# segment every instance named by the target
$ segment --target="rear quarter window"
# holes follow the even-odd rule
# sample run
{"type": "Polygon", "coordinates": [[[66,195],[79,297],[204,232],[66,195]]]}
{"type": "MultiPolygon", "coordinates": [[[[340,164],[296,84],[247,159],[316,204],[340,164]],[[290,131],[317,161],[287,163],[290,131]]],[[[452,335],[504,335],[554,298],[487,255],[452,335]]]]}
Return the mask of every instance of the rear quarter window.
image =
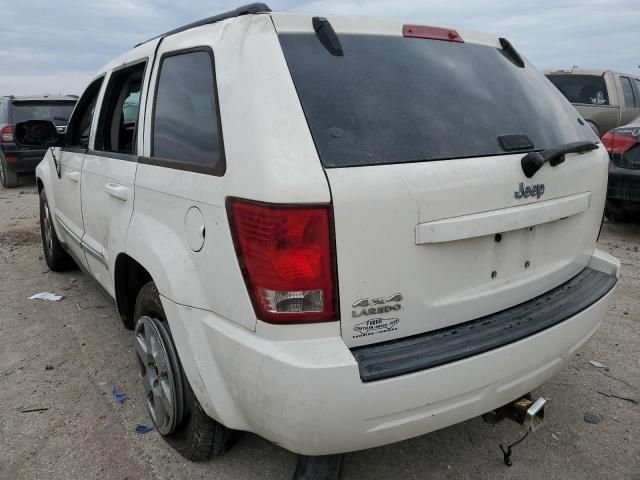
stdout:
{"type": "Polygon", "coordinates": [[[164,56],[161,63],[157,84],[152,129],[152,155],[155,159],[172,161],[168,166],[181,166],[187,169],[205,173],[222,174],[224,170],[224,153],[218,108],[217,94],[214,73],[213,55],[211,50],[201,50],[173,53],[164,56]]]}
{"type": "Polygon", "coordinates": [[[345,56],[332,56],[313,34],[287,33],[278,36],[321,160],[325,168],[424,161],[506,154],[500,145],[499,137],[506,135],[526,135],[536,149],[544,149],[579,140],[595,140],[590,128],[578,123],[576,110],[546,80],[544,76],[529,64],[524,68],[517,67],[500,49],[484,45],[377,35],[339,35],[345,56]]]}

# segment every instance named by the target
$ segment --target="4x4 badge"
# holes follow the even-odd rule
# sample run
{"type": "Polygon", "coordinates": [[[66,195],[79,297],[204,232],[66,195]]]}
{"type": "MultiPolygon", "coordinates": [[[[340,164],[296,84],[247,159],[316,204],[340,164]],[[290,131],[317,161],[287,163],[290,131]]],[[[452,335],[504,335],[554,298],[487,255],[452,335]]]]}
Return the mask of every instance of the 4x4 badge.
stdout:
{"type": "Polygon", "coordinates": [[[367,298],[362,298],[353,303],[352,317],[355,318],[362,316],[383,314],[400,310],[401,306],[400,302],[404,299],[401,293],[396,293],[386,298],[385,297],[367,298]]]}

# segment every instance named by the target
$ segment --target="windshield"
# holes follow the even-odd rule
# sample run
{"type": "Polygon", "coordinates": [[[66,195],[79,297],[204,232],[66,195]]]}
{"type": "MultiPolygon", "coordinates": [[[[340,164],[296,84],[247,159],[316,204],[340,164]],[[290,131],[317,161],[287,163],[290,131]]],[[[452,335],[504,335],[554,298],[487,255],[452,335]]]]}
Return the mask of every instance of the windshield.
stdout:
{"type": "Polygon", "coordinates": [[[548,78],[570,102],[582,104],[603,105],[608,105],[609,103],[605,81],[603,76],[591,75],[565,74],[549,74],[548,78]]]}
{"type": "Polygon", "coordinates": [[[539,71],[527,63],[526,68],[519,68],[497,48],[475,44],[375,35],[339,35],[345,56],[335,56],[328,52],[313,34],[287,33],[278,36],[323,166],[332,167],[384,164],[505,154],[498,138],[507,135],[525,135],[537,151],[580,140],[597,140],[589,126],[580,124],[575,110],[539,71]]]}
{"type": "Polygon", "coordinates": [[[57,126],[66,126],[66,125],[75,105],[76,101],[66,102],[48,102],[40,101],[18,102],[13,101],[12,110],[12,121],[15,124],[29,120],[47,120],[51,121],[57,126]]]}

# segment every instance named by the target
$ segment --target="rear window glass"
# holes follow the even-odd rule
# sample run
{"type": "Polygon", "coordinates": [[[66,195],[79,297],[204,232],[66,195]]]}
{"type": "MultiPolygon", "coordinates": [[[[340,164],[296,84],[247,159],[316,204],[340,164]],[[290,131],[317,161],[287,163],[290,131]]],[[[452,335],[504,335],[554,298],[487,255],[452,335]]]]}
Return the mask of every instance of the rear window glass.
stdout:
{"type": "Polygon", "coordinates": [[[12,121],[15,124],[29,120],[47,120],[51,121],[57,126],[64,126],[66,125],[75,105],[76,101],[68,102],[14,102],[12,106],[12,121]]]}
{"type": "Polygon", "coordinates": [[[605,81],[603,76],[592,75],[564,74],[549,74],[548,78],[570,102],[574,103],[600,105],[609,105],[609,100],[605,81]]]}
{"type": "Polygon", "coordinates": [[[332,56],[313,34],[279,34],[283,50],[322,163],[326,167],[358,166],[505,154],[498,138],[504,135],[526,135],[536,149],[544,149],[579,140],[596,140],[590,128],[578,123],[576,110],[546,81],[544,76],[529,65],[525,68],[516,67],[498,48],[474,44],[374,35],[339,35],[345,56],[332,56]]]}

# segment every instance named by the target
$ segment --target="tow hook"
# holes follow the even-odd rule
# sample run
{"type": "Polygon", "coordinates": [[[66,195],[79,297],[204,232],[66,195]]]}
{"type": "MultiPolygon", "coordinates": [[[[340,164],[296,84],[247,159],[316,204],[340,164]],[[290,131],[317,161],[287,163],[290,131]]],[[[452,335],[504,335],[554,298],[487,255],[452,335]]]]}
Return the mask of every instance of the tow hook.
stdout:
{"type": "Polygon", "coordinates": [[[491,412],[482,415],[483,420],[487,423],[494,424],[498,423],[506,418],[514,421],[524,427],[526,431],[522,437],[505,448],[500,444],[500,448],[503,454],[503,459],[506,466],[512,466],[511,456],[512,454],[512,448],[523,441],[527,437],[530,432],[534,432],[544,423],[544,407],[547,401],[544,397],[540,397],[534,402],[529,394],[513,402],[491,412]]]}

